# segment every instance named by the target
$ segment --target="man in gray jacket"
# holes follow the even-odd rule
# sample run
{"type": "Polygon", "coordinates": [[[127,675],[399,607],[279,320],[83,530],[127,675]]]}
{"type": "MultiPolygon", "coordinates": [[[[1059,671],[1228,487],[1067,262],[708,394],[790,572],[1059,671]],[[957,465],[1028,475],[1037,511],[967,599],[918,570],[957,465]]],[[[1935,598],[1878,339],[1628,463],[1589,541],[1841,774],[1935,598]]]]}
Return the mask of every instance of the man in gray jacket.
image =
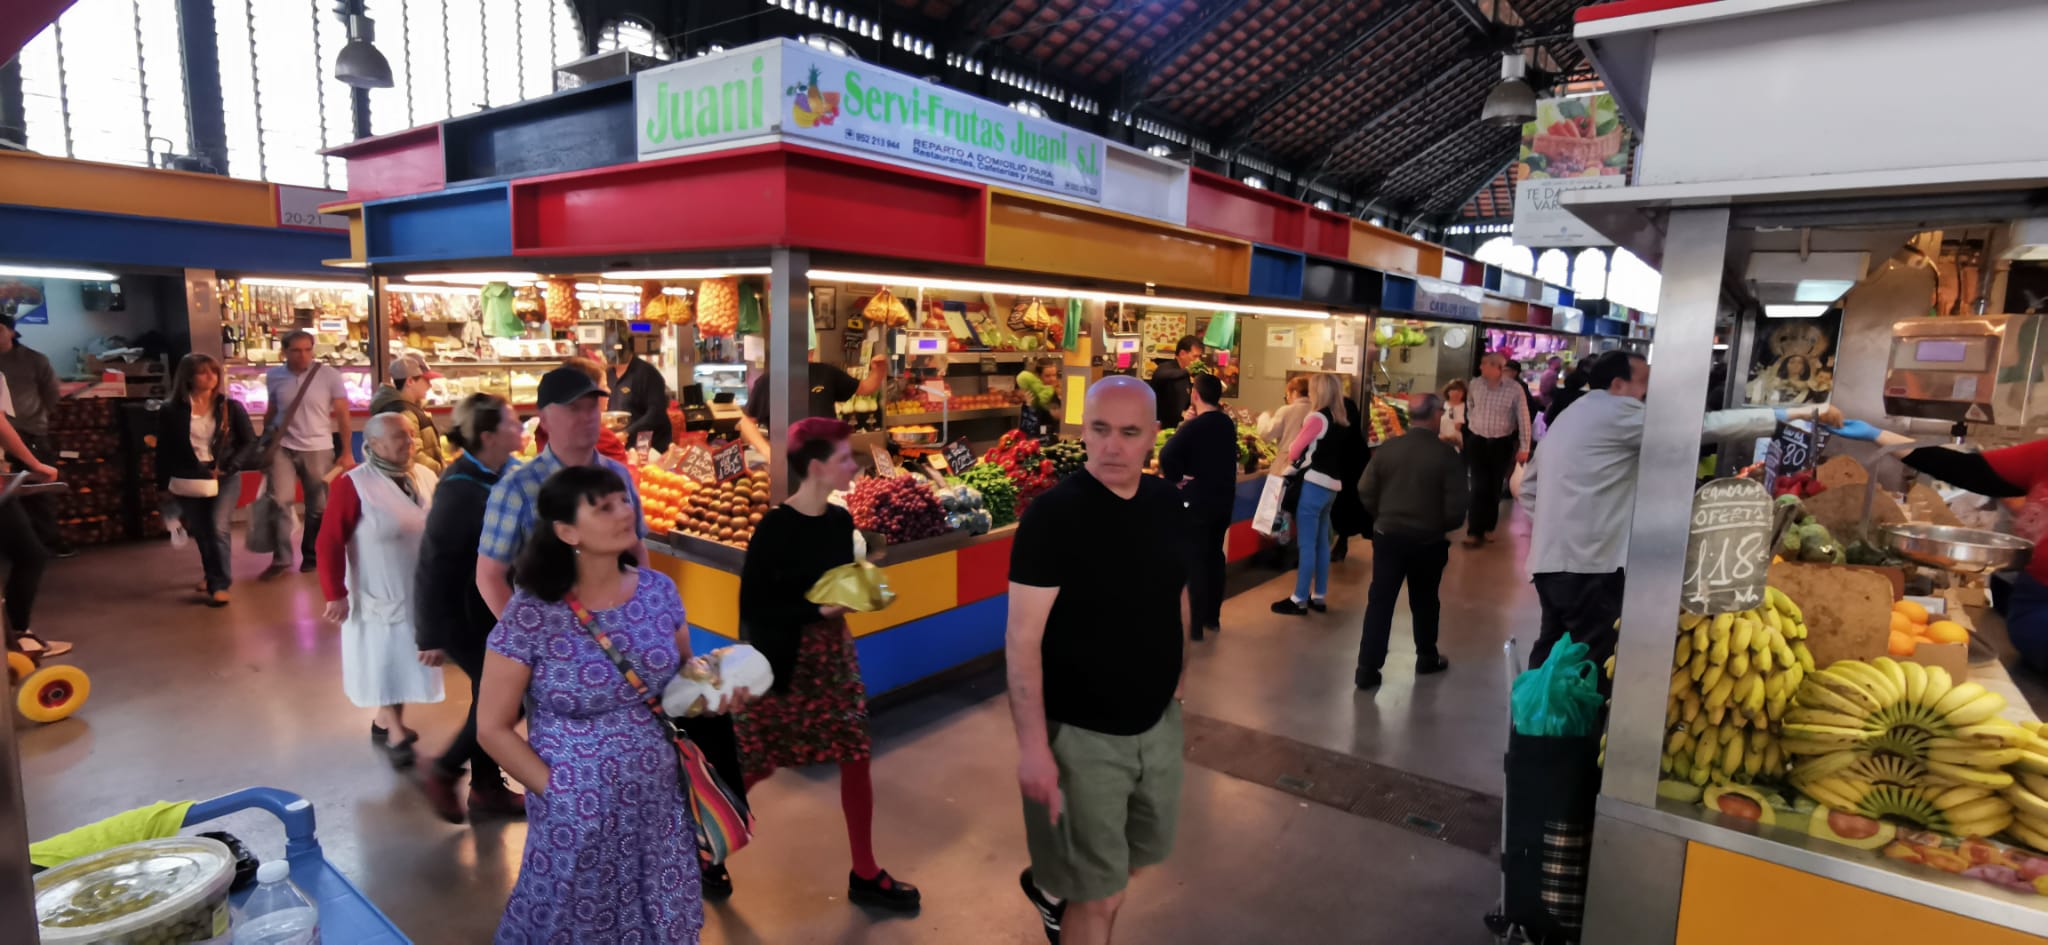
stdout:
{"type": "Polygon", "coordinates": [[[1409,430],[1376,449],[1359,486],[1360,497],[1374,524],[1373,572],[1354,682],[1360,690],[1378,687],[1389,643],[1394,608],[1404,581],[1408,588],[1416,655],[1415,670],[1417,676],[1442,672],[1450,665],[1437,651],[1440,608],[1439,586],[1448,558],[1448,533],[1464,523],[1471,500],[1464,462],[1457,450],[1438,438],[1443,402],[1434,393],[1411,396],[1409,430]]]}

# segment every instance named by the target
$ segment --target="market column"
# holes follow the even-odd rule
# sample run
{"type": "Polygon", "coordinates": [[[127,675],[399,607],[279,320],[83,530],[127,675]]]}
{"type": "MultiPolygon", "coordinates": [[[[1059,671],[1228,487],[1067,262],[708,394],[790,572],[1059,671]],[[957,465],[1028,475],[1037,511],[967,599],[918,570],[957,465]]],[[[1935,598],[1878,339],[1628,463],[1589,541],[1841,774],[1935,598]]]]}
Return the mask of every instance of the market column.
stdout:
{"type": "MultiPolygon", "coordinates": [[[[809,255],[807,251],[777,248],[770,255],[766,364],[771,394],[769,423],[771,444],[805,416],[810,399],[809,364],[809,255]]],[[[789,495],[788,471],[778,448],[767,460],[771,478],[771,503],[780,503],[789,495]]]]}
{"type": "MultiPolygon", "coordinates": [[[[1615,656],[1616,672],[1602,781],[1602,798],[1654,808],[1663,733],[1661,713],[1628,709],[1663,704],[1669,679],[1671,615],[1677,613],[1707,384],[1728,239],[1729,209],[1722,207],[1672,211],[1666,233],[1662,290],[1651,355],[1656,361],[1647,396],[1620,633],[1615,656]]],[[[1586,945],[1628,945],[1673,939],[1683,881],[1683,854],[1670,855],[1673,838],[1647,836],[1653,832],[1607,815],[1596,818],[1584,922],[1586,945]]]]}

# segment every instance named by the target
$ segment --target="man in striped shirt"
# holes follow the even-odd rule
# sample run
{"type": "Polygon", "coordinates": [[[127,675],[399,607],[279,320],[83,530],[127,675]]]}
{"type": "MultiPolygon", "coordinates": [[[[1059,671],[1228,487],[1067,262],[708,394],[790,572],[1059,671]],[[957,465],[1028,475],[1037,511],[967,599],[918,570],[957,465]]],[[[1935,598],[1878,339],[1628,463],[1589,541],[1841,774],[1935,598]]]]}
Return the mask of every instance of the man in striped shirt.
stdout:
{"type": "Polygon", "coordinates": [[[1469,385],[1464,455],[1471,473],[1471,506],[1467,524],[1466,547],[1476,547],[1490,539],[1489,533],[1497,527],[1503,489],[1516,463],[1526,462],[1530,455],[1531,427],[1525,388],[1505,371],[1505,356],[1491,351],[1481,358],[1481,375],[1469,385]]]}

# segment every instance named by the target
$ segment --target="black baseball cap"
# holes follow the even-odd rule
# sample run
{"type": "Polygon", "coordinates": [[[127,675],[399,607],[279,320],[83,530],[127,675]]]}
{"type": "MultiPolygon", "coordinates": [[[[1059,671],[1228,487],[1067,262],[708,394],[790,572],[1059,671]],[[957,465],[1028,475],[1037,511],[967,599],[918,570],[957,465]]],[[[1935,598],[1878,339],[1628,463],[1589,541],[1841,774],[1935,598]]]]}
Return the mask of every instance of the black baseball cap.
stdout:
{"type": "Polygon", "coordinates": [[[550,370],[541,379],[537,388],[536,409],[545,408],[552,405],[569,404],[586,396],[607,394],[596,382],[580,368],[564,366],[550,370]]]}

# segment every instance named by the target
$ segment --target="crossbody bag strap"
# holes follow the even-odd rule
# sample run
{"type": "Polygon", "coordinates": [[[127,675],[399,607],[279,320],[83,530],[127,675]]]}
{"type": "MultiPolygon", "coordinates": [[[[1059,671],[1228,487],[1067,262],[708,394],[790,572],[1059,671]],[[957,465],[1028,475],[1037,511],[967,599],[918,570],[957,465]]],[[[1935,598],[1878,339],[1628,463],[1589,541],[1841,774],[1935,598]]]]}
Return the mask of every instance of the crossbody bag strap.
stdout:
{"type": "Polygon", "coordinates": [[[641,697],[665,731],[678,738],[687,737],[668,715],[657,696],[653,694],[626,658],[612,643],[607,634],[597,622],[595,615],[584,606],[571,591],[563,597],[580,625],[625,679],[641,697]]]}
{"type": "Polygon", "coordinates": [[[311,367],[292,400],[288,405],[285,414],[280,418],[279,429],[281,437],[284,428],[288,427],[305,397],[309,392],[314,379],[325,365],[316,362],[311,367]]]}

